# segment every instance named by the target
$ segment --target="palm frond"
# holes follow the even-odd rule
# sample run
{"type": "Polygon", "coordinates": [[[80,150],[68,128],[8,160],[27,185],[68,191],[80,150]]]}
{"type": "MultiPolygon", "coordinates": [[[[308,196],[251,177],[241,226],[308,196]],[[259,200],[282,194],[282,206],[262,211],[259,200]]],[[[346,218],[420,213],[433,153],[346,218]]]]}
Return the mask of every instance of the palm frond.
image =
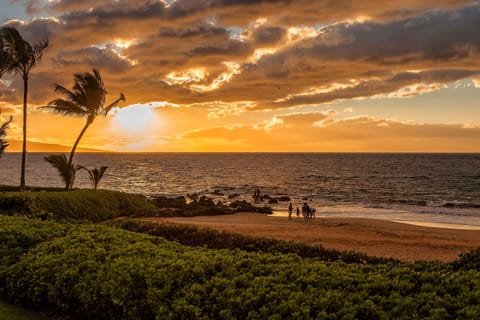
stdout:
{"type": "Polygon", "coordinates": [[[55,88],[54,91],[59,93],[61,94],[68,100],[75,103],[78,101],[78,93],[70,90],[58,84],[55,84],[55,88]]]}
{"type": "Polygon", "coordinates": [[[6,148],[9,146],[9,143],[4,139],[6,135],[6,130],[11,122],[12,122],[13,118],[14,117],[10,116],[10,119],[6,122],[1,125],[0,130],[0,157],[1,157],[6,148]]]}
{"type": "Polygon", "coordinates": [[[4,123],[0,126],[0,138],[6,136],[6,130],[11,122],[13,121],[13,117],[11,115],[9,119],[9,120],[4,123]]]}
{"type": "Polygon", "coordinates": [[[112,108],[117,106],[121,101],[125,102],[126,100],[126,99],[123,93],[120,93],[120,95],[118,99],[117,99],[113,102],[101,110],[101,115],[105,116],[110,112],[112,108]]]}
{"type": "Polygon", "coordinates": [[[4,48],[9,54],[12,60],[12,66],[15,71],[24,75],[29,71],[32,65],[31,61],[33,53],[33,48],[30,43],[24,40],[18,31],[18,30],[12,27],[4,27],[3,30],[4,48]]]}
{"type": "Polygon", "coordinates": [[[51,164],[55,168],[57,169],[59,174],[66,186],[66,190],[72,187],[75,179],[76,170],[75,166],[69,164],[65,154],[52,154],[45,157],[44,156],[44,160],[51,164]]]}
{"type": "Polygon", "coordinates": [[[12,70],[23,75],[28,77],[28,75],[33,66],[35,66],[41,58],[45,49],[48,47],[49,43],[48,39],[44,39],[33,45],[31,44],[23,38],[16,28],[10,27],[2,27],[2,49],[7,52],[11,59],[10,64],[12,70]]]}
{"type": "Polygon", "coordinates": [[[45,38],[38,43],[33,46],[33,59],[34,63],[39,61],[42,58],[44,50],[49,46],[49,40],[45,38]]]}
{"type": "Polygon", "coordinates": [[[12,58],[10,54],[7,49],[5,41],[3,34],[3,28],[1,28],[0,31],[0,79],[5,74],[13,71],[14,67],[12,58]]]}
{"type": "Polygon", "coordinates": [[[89,179],[90,179],[94,186],[95,191],[96,190],[100,181],[102,178],[105,172],[108,168],[107,166],[103,166],[98,169],[97,168],[89,169],[83,166],[79,165],[78,164],[77,169],[83,169],[87,171],[89,175],[89,179]]]}
{"type": "Polygon", "coordinates": [[[46,109],[51,111],[55,113],[61,114],[67,116],[71,116],[80,118],[88,116],[88,111],[83,108],[75,103],[67,100],[61,99],[57,99],[50,101],[48,105],[39,107],[41,109],[46,109]]]}

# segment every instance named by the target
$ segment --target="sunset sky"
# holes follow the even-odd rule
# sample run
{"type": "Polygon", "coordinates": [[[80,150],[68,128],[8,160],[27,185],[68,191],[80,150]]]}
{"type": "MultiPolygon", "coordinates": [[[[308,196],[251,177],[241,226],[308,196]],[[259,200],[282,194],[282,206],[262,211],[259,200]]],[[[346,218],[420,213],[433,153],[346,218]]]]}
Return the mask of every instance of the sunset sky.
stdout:
{"type": "MultiPolygon", "coordinates": [[[[100,70],[108,91],[107,104],[123,92],[128,100],[106,118],[98,118],[82,140],[80,147],[117,151],[156,151],[160,152],[211,151],[384,152],[480,152],[480,2],[456,0],[394,0],[390,1],[324,0],[175,0],[0,0],[0,23],[15,27],[32,43],[48,37],[50,43],[40,64],[31,71],[28,137],[31,142],[71,146],[85,121],[54,115],[37,108],[60,96],[53,91],[55,82],[71,89],[73,83],[73,73],[100,70]]],[[[4,77],[0,83],[0,106],[4,120],[13,115],[15,120],[8,132],[12,152],[20,150],[14,140],[21,140],[22,83],[20,77],[4,77]]],[[[29,151],[51,151],[55,146],[31,145],[29,151]]]]}

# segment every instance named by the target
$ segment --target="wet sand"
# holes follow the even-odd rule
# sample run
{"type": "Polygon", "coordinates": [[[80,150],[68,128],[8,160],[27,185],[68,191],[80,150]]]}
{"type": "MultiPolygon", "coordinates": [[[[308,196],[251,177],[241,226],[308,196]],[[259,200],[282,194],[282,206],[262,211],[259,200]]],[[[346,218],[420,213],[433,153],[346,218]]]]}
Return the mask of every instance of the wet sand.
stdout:
{"type": "Polygon", "coordinates": [[[312,245],[321,245],[327,248],[363,252],[369,255],[384,257],[391,257],[406,261],[413,261],[417,260],[450,262],[456,259],[460,253],[469,251],[480,246],[480,230],[464,230],[421,226],[391,221],[359,218],[336,217],[318,218],[314,221],[305,222],[302,218],[293,217],[291,221],[284,217],[271,216],[254,213],[238,213],[233,215],[211,216],[201,216],[189,218],[180,217],[158,218],[145,218],[141,220],[162,223],[186,224],[234,232],[245,235],[303,242],[312,245]]]}

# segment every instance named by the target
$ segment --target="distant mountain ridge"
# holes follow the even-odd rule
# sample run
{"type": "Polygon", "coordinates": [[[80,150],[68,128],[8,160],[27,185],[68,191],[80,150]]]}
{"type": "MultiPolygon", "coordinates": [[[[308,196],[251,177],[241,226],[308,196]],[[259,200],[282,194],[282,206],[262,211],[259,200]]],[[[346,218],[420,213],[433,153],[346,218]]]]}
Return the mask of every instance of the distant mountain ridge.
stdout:
{"type": "MultiPolygon", "coordinates": [[[[30,152],[71,152],[71,146],[62,145],[45,143],[37,142],[27,141],[27,151],[30,152]]],[[[8,140],[9,145],[6,152],[22,152],[22,141],[11,140],[13,141],[8,140]]],[[[78,147],[76,152],[112,152],[111,150],[99,149],[90,148],[78,147]]]]}

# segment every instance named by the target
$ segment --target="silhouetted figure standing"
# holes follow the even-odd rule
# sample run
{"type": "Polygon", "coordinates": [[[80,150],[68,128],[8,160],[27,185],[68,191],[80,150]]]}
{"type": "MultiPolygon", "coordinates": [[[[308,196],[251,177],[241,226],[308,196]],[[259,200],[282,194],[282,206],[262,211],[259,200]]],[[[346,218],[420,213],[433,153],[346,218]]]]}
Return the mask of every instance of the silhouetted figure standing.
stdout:
{"type": "Polygon", "coordinates": [[[290,203],[288,208],[289,218],[290,220],[292,215],[293,210],[293,206],[291,202],[290,203]]]}
{"type": "Polygon", "coordinates": [[[296,208],[296,215],[298,219],[300,212],[298,205],[296,208]]]}
{"type": "Polygon", "coordinates": [[[260,190],[257,186],[257,188],[255,188],[253,196],[255,202],[261,201],[260,200],[260,190]]]}
{"type": "Polygon", "coordinates": [[[304,203],[302,207],[302,212],[304,219],[307,219],[308,217],[308,204],[306,203],[304,203]]]}

